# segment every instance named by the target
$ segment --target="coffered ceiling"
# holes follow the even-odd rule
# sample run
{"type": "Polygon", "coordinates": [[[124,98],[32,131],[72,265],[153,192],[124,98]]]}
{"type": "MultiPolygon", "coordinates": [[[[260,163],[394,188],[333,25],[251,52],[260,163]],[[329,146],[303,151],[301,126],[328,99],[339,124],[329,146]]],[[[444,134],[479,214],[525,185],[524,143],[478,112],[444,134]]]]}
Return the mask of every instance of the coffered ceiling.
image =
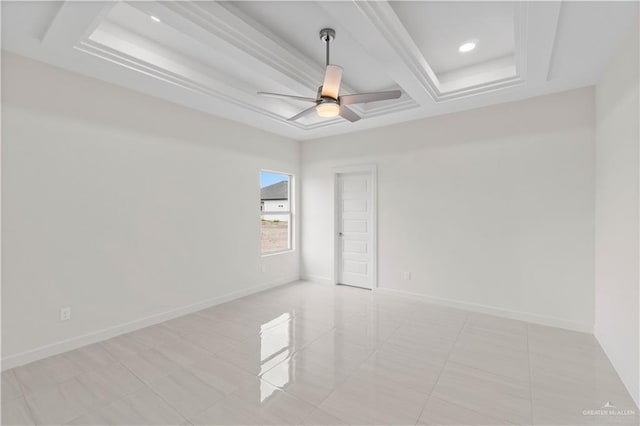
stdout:
{"type": "Polygon", "coordinates": [[[437,2],[291,1],[193,2],[189,1],[99,2],[3,2],[2,7],[2,48],[23,55],[180,104],[300,140],[325,136],[505,102],[594,84],[638,12],[637,2],[437,2]],[[277,92],[313,98],[323,78],[325,53],[317,32],[323,27],[332,27],[338,33],[332,47],[331,62],[345,68],[341,94],[399,89],[404,93],[399,99],[352,106],[363,119],[353,124],[340,118],[321,118],[313,115],[295,122],[287,119],[308,106],[299,102],[256,96],[257,91],[277,92]],[[476,49],[466,53],[458,52],[459,45],[470,40],[476,41],[476,49]]]}

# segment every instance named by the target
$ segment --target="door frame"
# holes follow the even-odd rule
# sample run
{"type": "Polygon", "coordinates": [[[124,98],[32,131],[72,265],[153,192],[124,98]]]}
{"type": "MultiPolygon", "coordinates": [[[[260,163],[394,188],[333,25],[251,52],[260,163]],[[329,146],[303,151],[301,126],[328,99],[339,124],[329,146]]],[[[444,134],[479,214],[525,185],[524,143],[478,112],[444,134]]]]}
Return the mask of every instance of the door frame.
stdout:
{"type": "Polygon", "coordinates": [[[333,278],[333,285],[338,285],[339,266],[341,250],[339,248],[340,240],[338,236],[339,228],[339,215],[338,208],[340,204],[339,196],[338,181],[339,175],[343,174],[358,173],[368,173],[371,178],[370,204],[371,208],[371,289],[374,290],[378,287],[378,264],[377,217],[377,164],[362,164],[360,165],[354,165],[334,167],[333,170],[334,179],[333,188],[334,193],[333,196],[334,201],[333,206],[334,215],[333,226],[333,243],[334,247],[333,278]]]}

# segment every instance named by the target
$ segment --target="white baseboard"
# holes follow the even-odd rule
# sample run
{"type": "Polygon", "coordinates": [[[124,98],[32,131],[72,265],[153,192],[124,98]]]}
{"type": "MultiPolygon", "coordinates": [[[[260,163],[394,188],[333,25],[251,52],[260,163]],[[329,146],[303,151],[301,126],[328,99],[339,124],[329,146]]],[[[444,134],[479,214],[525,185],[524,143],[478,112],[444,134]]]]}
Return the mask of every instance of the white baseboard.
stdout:
{"type": "Polygon", "coordinates": [[[326,277],[310,275],[304,275],[300,277],[303,280],[317,283],[322,284],[333,285],[335,284],[332,278],[326,277]]]}
{"type": "Polygon", "coordinates": [[[1,363],[3,371],[41,359],[62,353],[105,340],[146,327],[195,312],[242,297],[296,281],[301,278],[296,276],[247,288],[221,296],[209,299],[125,323],[39,347],[2,358],[1,363]]]}
{"type": "Polygon", "coordinates": [[[464,310],[492,315],[505,318],[554,327],[575,331],[593,334],[593,324],[581,323],[575,322],[553,317],[549,317],[523,312],[514,311],[502,308],[436,297],[405,291],[379,287],[374,290],[379,293],[406,297],[420,300],[427,303],[436,304],[464,310]]]}

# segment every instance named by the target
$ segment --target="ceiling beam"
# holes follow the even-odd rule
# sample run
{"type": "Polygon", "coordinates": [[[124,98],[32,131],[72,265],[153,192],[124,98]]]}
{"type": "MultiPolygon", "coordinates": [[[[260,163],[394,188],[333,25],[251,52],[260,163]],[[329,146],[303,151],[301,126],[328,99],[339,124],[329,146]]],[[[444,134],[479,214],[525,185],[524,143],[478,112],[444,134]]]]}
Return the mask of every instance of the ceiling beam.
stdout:
{"type": "Polygon", "coordinates": [[[116,2],[76,2],[67,0],[63,2],[49,25],[45,30],[41,40],[42,45],[46,48],[59,48],[63,46],[70,48],[79,40],[84,38],[90,34],[95,29],[114,6],[116,2]]]}
{"type": "Polygon", "coordinates": [[[420,73],[407,67],[406,62],[406,52],[404,48],[399,48],[398,43],[413,43],[403,26],[394,20],[398,19],[394,13],[389,13],[390,5],[386,2],[359,3],[360,2],[318,2],[333,18],[343,26],[350,29],[350,35],[362,46],[364,51],[377,61],[384,70],[401,88],[405,92],[420,105],[427,106],[434,104],[434,88],[429,81],[420,78],[420,73]],[[387,32],[392,30],[394,34],[387,32]],[[403,39],[399,41],[398,37],[403,39]]]}

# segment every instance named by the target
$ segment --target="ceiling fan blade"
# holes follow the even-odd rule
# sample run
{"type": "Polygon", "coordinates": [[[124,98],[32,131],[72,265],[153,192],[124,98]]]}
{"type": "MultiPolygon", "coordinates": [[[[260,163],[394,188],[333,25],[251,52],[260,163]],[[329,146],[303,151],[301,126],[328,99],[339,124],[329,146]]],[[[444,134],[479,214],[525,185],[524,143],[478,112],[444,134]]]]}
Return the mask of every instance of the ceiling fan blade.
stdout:
{"type": "Polygon", "coordinates": [[[339,90],[340,88],[343,70],[342,67],[334,65],[327,65],[323,84],[322,89],[321,96],[336,99],[338,98],[339,90]]]}
{"type": "Polygon", "coordinates": [[[384,100],[395,99],[399,98],[402,93],[399,89],[394,91],[378,92],[355,94],[340,96],[340,105],[348,105],[360,103],[372,102],[384,100]]]}
{"type": "Polygon", "coordinates": [[[287,99],[305,102],[310,102],[317,103],[317,100],[315,98],[303,97],[291,95],[273,93],[265,92],[257,92],[258,95],[268,97],[287,99]]]}
{"type": "Polygon", "coordinates": [[[350,109],[345,106],[341,105],[339,111],[339,115],[347,120],[351,122],[359,121],[362,118],[359,116],[354,112],[350,109]]]}
{"type": "Polygon", "coordinates": [[[306,109],[292,117],[287,120],[289,121],[294,121],[298,119],[311,113],[316,111],[316,107],[315,105],[311,107],[307,109],[306,109]]]}

